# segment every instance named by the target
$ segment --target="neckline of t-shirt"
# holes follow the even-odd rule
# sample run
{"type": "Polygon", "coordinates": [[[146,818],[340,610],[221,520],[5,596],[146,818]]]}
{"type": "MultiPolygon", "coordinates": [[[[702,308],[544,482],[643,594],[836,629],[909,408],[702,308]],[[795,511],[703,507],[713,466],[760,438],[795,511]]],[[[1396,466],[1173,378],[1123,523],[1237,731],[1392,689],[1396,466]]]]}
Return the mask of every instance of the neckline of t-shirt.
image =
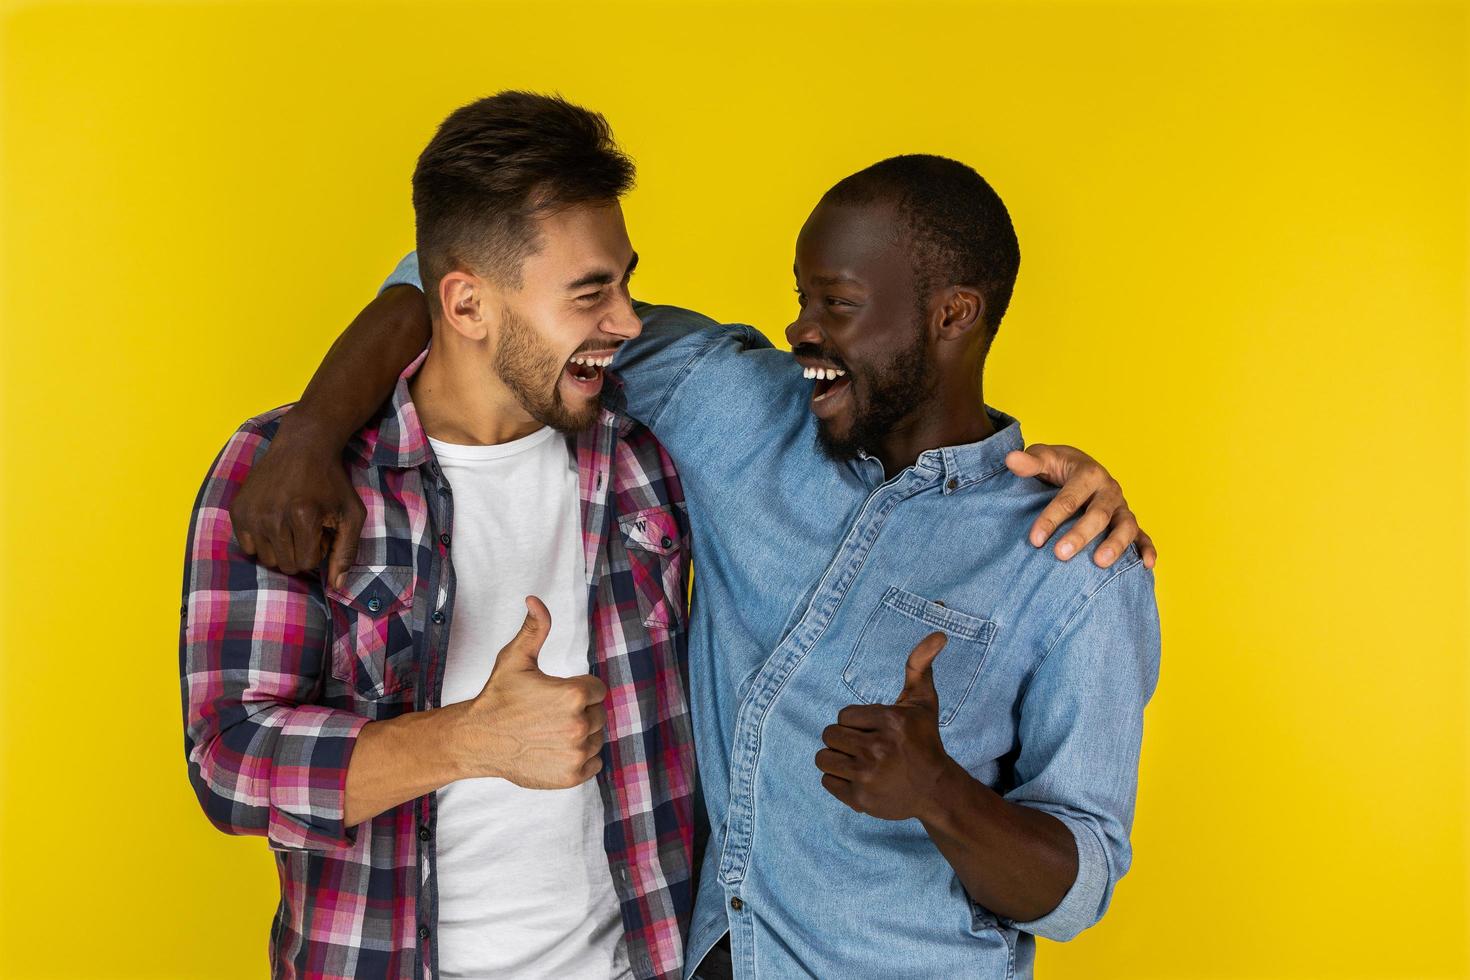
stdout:
{"type": "Polygon", "coordinates": [[[462,461],[481,461],[501,459],[529,451],[538,447],[555,435],[557,430],[549,426],[545,426],[525,436],[505,443],[489,445],[468,445],[444,442],[432,437],[427,438],[436,456],[441,458],[462,461]]]}

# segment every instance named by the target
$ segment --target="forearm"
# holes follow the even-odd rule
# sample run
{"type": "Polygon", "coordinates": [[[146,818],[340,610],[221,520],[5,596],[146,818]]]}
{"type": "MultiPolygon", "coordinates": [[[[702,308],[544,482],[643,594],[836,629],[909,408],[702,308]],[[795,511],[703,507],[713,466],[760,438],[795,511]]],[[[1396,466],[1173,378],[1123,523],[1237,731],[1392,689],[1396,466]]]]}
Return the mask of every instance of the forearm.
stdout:
{"type": "Polygon", "coordinates": [[[458,728],[468,707],[465,702],[441,708],[409,713],[389,720],[368,723],[361,731],[347,771],[343,824],[351,828],[405,802],[437,790],[455,780],[474,774],[471,761],[463,757],[458,728]]]}
{"type": "Polygon", "coordinates": [[[1079,872],[1075,840],[1063,823],[1047,813],[1009,802],[955,764],[945,775],[936,791],[934,803],[919,819],[946,860],[951,864],[972,899],[999,916],[1022,922],[1040,918],[1059,906],[1079,872]]]}
{"type": "Polygon", "coordinates": [[[411,286],[393,286],[369,303],[332,345],[295,408],[284,417],[276,441],[306,439],[336,448],[345,445],[392,393],[399,375],[430,342],[431,328],[425,297],[411,286]]]}

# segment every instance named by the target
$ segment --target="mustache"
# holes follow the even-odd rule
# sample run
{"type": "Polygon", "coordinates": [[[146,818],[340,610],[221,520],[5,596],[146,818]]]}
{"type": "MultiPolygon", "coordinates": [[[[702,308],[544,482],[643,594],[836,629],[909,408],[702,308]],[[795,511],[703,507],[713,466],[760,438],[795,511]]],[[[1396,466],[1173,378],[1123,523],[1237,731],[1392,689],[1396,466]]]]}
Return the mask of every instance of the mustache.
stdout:
{"type": "Polygon", "coordinates": [[[823,350],[814,344],[805,343],[793,347],[791,352],[793,356],[810,358],[826,362],[851,374],[849,367],[843,360],[828,352],[823,350]]]}

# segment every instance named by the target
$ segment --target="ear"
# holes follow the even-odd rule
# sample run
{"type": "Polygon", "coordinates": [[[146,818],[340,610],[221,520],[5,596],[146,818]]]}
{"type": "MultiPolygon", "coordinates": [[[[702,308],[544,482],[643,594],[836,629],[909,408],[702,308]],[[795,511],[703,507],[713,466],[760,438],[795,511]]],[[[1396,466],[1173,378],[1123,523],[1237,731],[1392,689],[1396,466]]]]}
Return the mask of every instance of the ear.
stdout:
{"type": "Polygon", "coordinates": [[[488,283],[471,272],[456,270],[445,275],[439,282],[439,300],[446,324],[465,338],[476,341],[483,341],[488,337],[490,329],[489,312],[497,307],[490,300],[488,283]]]}
{"type": "Polygon", "coordinates": [[[965,286],[953,286],[939,292],[935,298],[934,321],[938,337],[943,340],[961,340],[973,335],[976,330],[984,331],[983,319],[985,308],[984,298],[976,288],[965,286]]]}

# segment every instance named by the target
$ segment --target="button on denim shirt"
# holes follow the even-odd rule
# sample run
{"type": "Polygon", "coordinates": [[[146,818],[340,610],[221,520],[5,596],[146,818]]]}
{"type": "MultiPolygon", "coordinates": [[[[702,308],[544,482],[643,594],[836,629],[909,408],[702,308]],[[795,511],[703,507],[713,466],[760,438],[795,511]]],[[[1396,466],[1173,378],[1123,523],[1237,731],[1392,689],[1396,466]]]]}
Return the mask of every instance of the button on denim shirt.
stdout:
{"type": "MultiPolygon", "coordinates": [[[[722,325],[685,309],[637,304],[645,332],[623,347],[613,365],[625,380],[622,408],[651,429],[673,458],[682,478],[692,526],[695,570],[689,649],[691,704],[699,772],[710,825],[686,959],[686,974],[728,929],[738,977],[1030,977],[1036,935],[1067,940],[1099,920],[1128,865],[1143,711],[1156,683],[1160,642],[1152,576],[1132,547],[1108,570],[1093,565],[1090,546],[1067,564],[1027,544],[1028,529],[1055,489],[1008,472],[1003,457],[1024,444],[1017,421],[994,411],[995,435],[974,444],[933,448],[890,480],[874,458],[835,463],[818,449],[809,383],[792,357],[746,325],[722,325]],[[814,760],[824,730],[849,703],[892,703],[902,688],[905,662],[913,646],[936,629],[949,637],[934,666],[944,747],[971,775],[1013,802],[1054,815],[1075,838],[1079,873],[1058,907],[1034,922],[1010,922],[973,901],[917,819],[887,821],[853,811],[823,790],[814,760]]],[[[418,282],[409,261],[389,281],[418,282]]]]}

